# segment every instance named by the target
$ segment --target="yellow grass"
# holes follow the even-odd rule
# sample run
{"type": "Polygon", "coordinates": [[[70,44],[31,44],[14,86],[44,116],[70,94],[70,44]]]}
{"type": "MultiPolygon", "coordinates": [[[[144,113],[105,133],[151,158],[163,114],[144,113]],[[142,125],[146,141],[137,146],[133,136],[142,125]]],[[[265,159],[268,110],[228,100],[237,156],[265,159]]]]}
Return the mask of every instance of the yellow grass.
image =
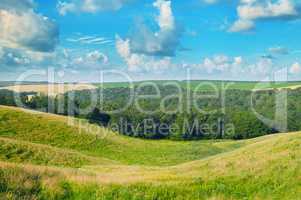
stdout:
{"type": "Polygon", "coordinates": [[[87,90],[96,89],[96,87],[91,84],[74,83],[71,83],[67,84],[47,84],[27,85],[17,85],[5,87],[4,87],[0,89],[5,89],[10,90],[16,92],[35,92],[51,96],[55,96],[59,94],[63,94],[70,91],[74,91],[87,90]]]}
{"type": "Polygon", "coordinates": [[[301,88],[301,85],[293,85],[284,87],[272,88],[263,88],[255,89],[251,90],[256,92],[257,91],[276,90],[274,89],[278,90],[282,90],[285,89],[296,90],[300,88],[301,88]]]}
{"type": "Polygon", "coordinates": [[[294,85],[292,86],[282,87],[278,89],[290,89],[295,90],[300,88],[301,86],[301,85],[294,85]]]}
{"type": "Polygon", "coordinates": [[[261,140],[256,140],[245,147],[230,152],[191,162],[169,167],[152,167],[130,166],[115,165],[99,166],[88,166],[84,168],[86,170],[96,172],[96,176],[89,179],[95,181],[103,183],[117,183],[121,184],[145,182],[150,182],[155,183],[162,182],[181,182],[198,178],[206,181],[222,177],[237,176],[246,173],[257,175],[261,175],[264,171],[274,167],[273,163],[278,161],[279,165],[284,164],[293,168],[298,164],[289,158],[295,155],[295,159],[301,159],[301,132],[291,133],[268,136],[261,140]]]}

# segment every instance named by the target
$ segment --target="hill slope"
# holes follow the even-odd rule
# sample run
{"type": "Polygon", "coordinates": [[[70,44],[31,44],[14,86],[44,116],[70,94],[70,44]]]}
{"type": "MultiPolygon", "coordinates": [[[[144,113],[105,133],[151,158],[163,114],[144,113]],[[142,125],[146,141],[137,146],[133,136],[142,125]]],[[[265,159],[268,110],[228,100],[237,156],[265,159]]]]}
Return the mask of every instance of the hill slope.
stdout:
{"type": "Polygon", "coordinates": [[[67,117],[35,112],[31,113],[25,112],[21,109],[0,106],[0,137],[4,137],[18,140],[47,145],[54,147],[68,149],[81,152],[87,155],[105,158],[112,160],[118,161],[124,164],[137,164],[161,166],[175,165],[185,162],[199,159],[234,149],[244,145],[245,142],[221,141],[202,141],[190,142],[156,141],[135,139],[119,135],[104,129],[99,130],[100,134],[99,139],[92,133],[88,130],[95,130],[94,126],[76,121],[74,126],[67,126],[67,117]]]}
{"type": "Polygon", "coordinates": [[[0,107],[0,161],[0,198],[23,199],[153,199],[301,199],[301,133],[293,133],[274,135],[243,141],[201,141],[195,142],[147,141],[120,136],[103,129],[107,137],[97,139],[93,133],[89,132],[79,131],[76,127],[68,126],[64,117],[40,113],[36,114],[25,113],[23,109],[0,107]]]}

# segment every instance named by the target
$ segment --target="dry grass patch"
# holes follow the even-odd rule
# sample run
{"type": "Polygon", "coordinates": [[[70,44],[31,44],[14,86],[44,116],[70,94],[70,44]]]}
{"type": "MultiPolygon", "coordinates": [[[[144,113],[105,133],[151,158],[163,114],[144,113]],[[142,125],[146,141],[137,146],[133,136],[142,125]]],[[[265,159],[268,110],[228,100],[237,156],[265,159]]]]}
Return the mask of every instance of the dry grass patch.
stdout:
{"type": "Polygon", "coordinates": [[[27,92],[33,92],[40,93],[51,96],[55,96],[59,94],[63,94],[70,91],[73,91],[90,90],[98,88],[91,84],[73,83],[69,83],[67,84],[46,84],[26,85],[17,85],[5,87],[4,87],[0,89],[5,89],[13,91],[18,93],[27,92]]]}

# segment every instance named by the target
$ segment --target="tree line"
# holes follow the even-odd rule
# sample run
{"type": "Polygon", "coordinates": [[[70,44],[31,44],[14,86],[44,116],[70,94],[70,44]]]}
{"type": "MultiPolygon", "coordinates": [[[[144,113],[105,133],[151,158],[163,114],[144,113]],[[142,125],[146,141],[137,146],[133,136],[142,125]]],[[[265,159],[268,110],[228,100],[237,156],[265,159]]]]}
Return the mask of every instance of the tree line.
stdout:
{"type": "MultiPolygon", "coordinates": [[[[116,88],[76,91],[69,92],[55,97],[50,97],[42,95],[33,95],[29,100],[28,96],[33,94],[24,93],[20,94],[21,99],[24,105],[28,108],[57,114],[66,115],[72,114],[76,117],[88,119],[92,123],[107,127],[125,135],[149,139],[165,139],[186,140],[209,139],[245,139],[286,131],[296,131],[301,130],[301,89],[293,90],[287,90],[287,118],[282,119],[287,121],[283,124],[287,124],[286,129],[279,129],[278,123],[283,123],[279,120],[274,123],[268,124],[258,116],[271,120],[275,119],[280,108],[278,108],[277,99],[278,90],[269,90],[256,92],[241,90],[228,90],[222,95],[222,91],[217,95],[214,96],[210,91],[199,91],[197,96],[184,89],[184,92],[180,93],[174,87],[159,87],[161,96],[157,98],[141,98],[142,95],[153,95],[157,92],[151,87],[147,87],[139,88],[139,94],[136,93],[132,94],[130,88],[125,87],[116,88]],[[92,104],[95,104],[89,112],[81,113],[80,110],[84,110],[92,104]],[[135,101],[130,101],[131,97],[135,101]]],[[[0,104],[5,105],[16,106],[14,99],[15,94],[11,91],[5,90],[0,90],[0,104]]]]}

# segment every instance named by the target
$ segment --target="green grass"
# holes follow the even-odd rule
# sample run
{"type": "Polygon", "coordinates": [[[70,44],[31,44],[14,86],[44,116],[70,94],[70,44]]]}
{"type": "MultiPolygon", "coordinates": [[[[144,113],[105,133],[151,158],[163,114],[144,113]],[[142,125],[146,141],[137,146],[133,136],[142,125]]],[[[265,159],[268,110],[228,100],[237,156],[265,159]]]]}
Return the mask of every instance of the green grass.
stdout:
{"type": "Polygon", "coordinates": [[[80,152],[90,156],[95,156],[117,161],[126,164],[138,164],[159,166],[174,165],[185,162],[200,159],[240,147],[243,143],[238,143],[231,141],[206,141],[184,142],[175,142],[166,140],[156,141],[135,139],[128,137],[118,135],[105,129],[101,130],[103,135],[107,135],[102,139],[96,139],[95,135],[79,130],[76,126],[67,126],[65,121],[51,117],[44,114],[24,114],[24,112],[16,110],[12,111],[12,108],[7,108],[1,107],[0,112],[0,137],[10,138],[29,142],[37,144],[42,144],[54,147],[68,149],[80,152]]]}
{"type": "Polygon", "coordinates": [[[45,165],[67,167],[81,167],[85,165],[102,164],[113,163],[108,160],[94,157],[90,157],[84,154],[70,150],[66,149],[57,148],[46,145],[37,144],[33,143],[10,139],[0,137],[0,160],[18,163],[30,163],[40,165],[45,165]]]}
{"type": "Polygon", "coordinates": [[[140,140],[117,135],[101,128],[107,137],[97,139],[93,132],[81,132],[74,126],[67,126],[65,117],[40,113],[36,114],[26,113],[20,109],[5,107],[0,107],[0,161],[0,199],[93,199],[110,199],[114,200],[147,199],[151,200],[160,199],[282,199],[301,199],[301,133],[292,133],[272,135],[243,141],[200,141],[188,142],[140,140]]]}

